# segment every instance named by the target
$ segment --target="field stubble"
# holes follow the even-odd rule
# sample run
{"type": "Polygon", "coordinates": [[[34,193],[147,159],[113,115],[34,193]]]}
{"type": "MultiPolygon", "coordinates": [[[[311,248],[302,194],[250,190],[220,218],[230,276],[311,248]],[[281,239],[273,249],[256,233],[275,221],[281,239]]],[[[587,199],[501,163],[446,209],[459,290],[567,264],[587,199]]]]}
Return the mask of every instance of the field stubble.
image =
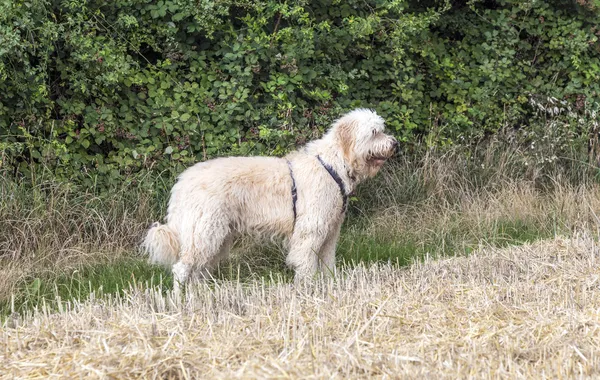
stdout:
{"type": "Polygon", "coordinates": [[[322,278],[306,284],[292,284],[280,281],[254,280],[245,283],[230,281],[189,285],[183,299],[155,288],[131,288],[121,297],[75,302],[60,314],[42,310],[24,320],[11,320],[2,330],[1,377],[107,377],[128,378],[181,377],[224,378],[305,377],[358,378],[368,376],[421,378],[425,376],[451,378],[465,377],[492,378],[600,376],[600,291],[599,248],[594,238],[582,235],[567,239],[558,238],[515,247],[481,249],[467,257],[418,262],[404,269],[388,264],[360,265],[345,269],[337,278],[322,278]]]}

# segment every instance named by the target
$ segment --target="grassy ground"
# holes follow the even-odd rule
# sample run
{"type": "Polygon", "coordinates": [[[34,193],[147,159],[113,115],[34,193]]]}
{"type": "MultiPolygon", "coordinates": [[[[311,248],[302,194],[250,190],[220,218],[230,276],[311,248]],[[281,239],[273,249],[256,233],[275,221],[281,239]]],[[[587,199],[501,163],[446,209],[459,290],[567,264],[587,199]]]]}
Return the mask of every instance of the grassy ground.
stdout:
{"type": "Polygon", "coordinates": [[[166,270],[146,264],[136,249],[149,223],[163,217],[170,183],[150,176],[135,178],[105,193],[42,180],[17,182],[0,175],[0,316],[3,326],[0,332],[0,378],[29,377],[241,377],[250,378],[302,376],[353,378],[369,376],[440,377],[598,377],[600,333],[597,248],[600,207],[598,169],[569,158],[551,165],[531,164],[531,157],[519,149],[490,147],[483,151],[412,154],[390,163],[377,179],[363,185],[354,197],[338,248],[340,276],[295,285],[278,246],[242,241],[235,247],[233,257],[217,269],[214,281],[193,285],[182,295],[172,294],[172,278],[166,270]]]}
{"type": "MultiPolygon", "coordinates": [[[[572,160],[550,169],[525,165],[527,157],[518,150],[490,148],[481,152],[452,152],[407,156],[390,163],[377,179],[361,187],[355,198],[339,244],[338,255],[340,265],[354,265],[358,263],[387,262],[402,266],[424,257],[464,255],[481,246],[502,247],[571,234],[573,230],[594,231],[600,206],[600,191],[595,178],[596,170],[572,160]]],[[[92,294],[121,294],[133,282],[140,284],[162,284],[164,292],[172,286],[170,274],[160,268],[147,265],[137,253],[137,246],[147,226],[163,215],[170,183],[147,177],[136,179],[106,193],[98,193],[40,180],[32,187],[29,183],[0,179],[0,275],[6,281],[0,282],[0,315],[23,314],[45,304],[57,306],[55,301],[84,300],[92,294]]],[[[219,280],[251,281],[264,276],[280,275],[288,281],[293,274],[285,268],[283,255],[277,247],[246,243],[238,244],[231,260],[223,264],[214,275],[219,280]]]]}

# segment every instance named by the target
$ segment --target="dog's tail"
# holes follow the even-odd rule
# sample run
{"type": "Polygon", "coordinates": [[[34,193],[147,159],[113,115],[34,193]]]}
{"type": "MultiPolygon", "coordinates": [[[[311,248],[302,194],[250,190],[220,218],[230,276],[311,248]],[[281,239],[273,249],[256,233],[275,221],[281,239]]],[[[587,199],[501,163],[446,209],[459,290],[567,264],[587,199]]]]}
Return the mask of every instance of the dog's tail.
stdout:
{"type": "Polygon", "coordinates": [[[142,244],[142,248],[151,263],[162,265],[170,268],[174,264],[178,261],[179,257],[180,243],[176,232],[166,225],[154,222],[148,231],[142,244]]]}

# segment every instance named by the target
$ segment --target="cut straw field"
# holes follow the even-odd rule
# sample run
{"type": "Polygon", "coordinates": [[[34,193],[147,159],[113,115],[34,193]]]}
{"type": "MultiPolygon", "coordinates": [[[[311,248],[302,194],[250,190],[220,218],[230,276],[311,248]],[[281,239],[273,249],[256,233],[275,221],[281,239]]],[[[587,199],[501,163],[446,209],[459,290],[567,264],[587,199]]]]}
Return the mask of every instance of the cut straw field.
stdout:
{"type": "Polygon", "coordinates": [[[386,264],[360,265],[345,270],[336,278],[322,278],[307,284],[296,284],[264,278],[246,282],[228,281],[192,284],[180,298],[156,288],[130,288],[123,296],[75,302],[58,313],[42,309],[30,316],[10,318],[1,332],[0,373],[2,378],[34,378],[58,376],[64,378],[282,378],[286,377],[353,378],[375,377],[438,378],[537,378],[552,377],[564,378],[600,376],[600,247],[595,238],[586,233],[570,238],[556,238],[516,247],[482,248],[467,257],[420,261],[404,268],[386,264]]]}

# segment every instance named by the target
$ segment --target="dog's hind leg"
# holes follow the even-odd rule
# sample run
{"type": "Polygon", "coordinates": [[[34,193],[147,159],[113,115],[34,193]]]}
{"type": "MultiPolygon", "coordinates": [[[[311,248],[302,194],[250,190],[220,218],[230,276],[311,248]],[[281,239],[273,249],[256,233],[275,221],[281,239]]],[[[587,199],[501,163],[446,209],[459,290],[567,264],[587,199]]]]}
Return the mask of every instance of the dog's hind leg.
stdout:
{"type": "Polygon", "coordinates": [[[180,260],[175,264],[173,265],[172,270],[174,280],[174,284],[177,289],[179,284],[185,284],[188,278],[191,271],[192,265],[186,263],[180,260]]]}
{"type": "Polygon", "coordinates": [[[230,246],[229,242],[231,233],[229,222],[221,213],[204,213],[189,235],[181,236],[181,254],[179,262],[173,266],[173,272],[175,279],[182,283],[187,280],[192,270],[204,278],[208,275],[213,263],[218,262],[223,255],[228,253],[230,246]]]}
{"type": "Polygon", "coordinates": [[[234,239],[231,234],[226,237],[221,246],[217,254],[208,260],[208,261],[203,267],[198,269],[197,277],[201,279],[211,279],[211,271],[217,267],[219,263],[229,257],[229,254],[233,244],[234,239]]]}
{"type": "Polygon", "coordinates": [[[234,238],[232,234],[229,234],[224,240],[219,250],[218,254],[211,259],[208,264],[208,268],[213,269],[222,261],[228,259],[232,246],[233,246],[234,238]]]}

